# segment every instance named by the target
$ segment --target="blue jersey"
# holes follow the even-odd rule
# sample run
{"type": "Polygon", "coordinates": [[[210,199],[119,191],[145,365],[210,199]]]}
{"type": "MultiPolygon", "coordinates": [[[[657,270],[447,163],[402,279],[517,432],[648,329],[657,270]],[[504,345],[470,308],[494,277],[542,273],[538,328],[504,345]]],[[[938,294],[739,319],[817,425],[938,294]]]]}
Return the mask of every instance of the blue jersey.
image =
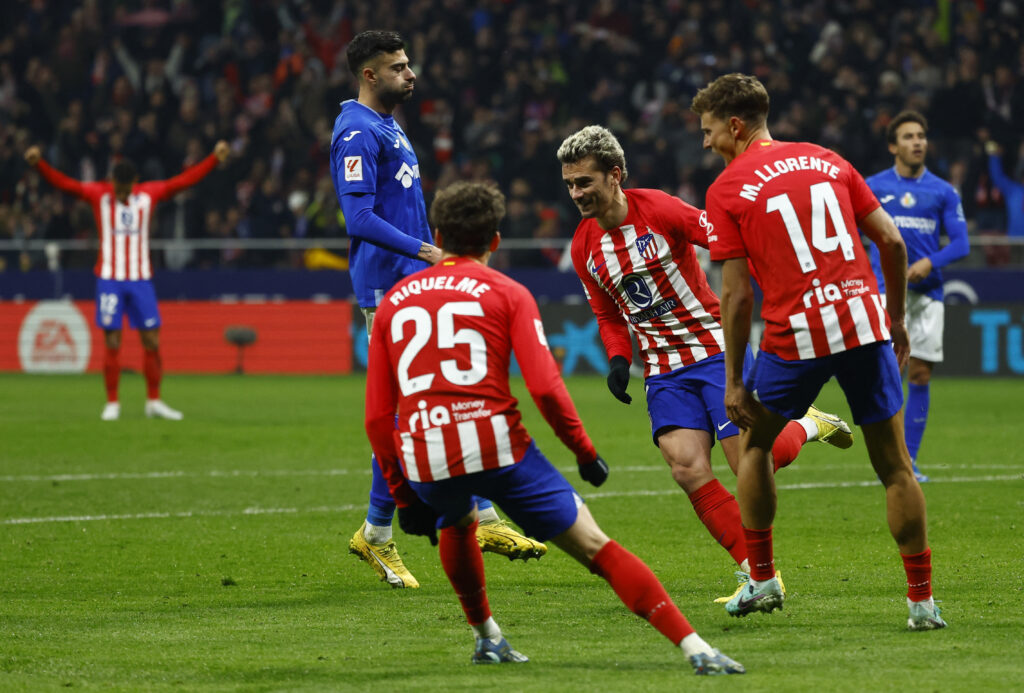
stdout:
{"type": "MultiPolygon", "coordinates": [[[[918,178],[906,178],[899,175],[894,167],[865,179],[887,213],[892,217],[906,244],[909,265],[924,257],[931,258],[933,269],[923,281],[908,285],[908,289],[941,301],[943,297],[943,282],[941,268],[967,255],[969,248],[966,223],[960,198],[952,185],[926,170],[918,178]],[[944,231],[950,241],[940,249],[939,236],[944,231]]],[[[884,278],[881,269],[879,251],[873,243],[868,248],[872,268],[878,280],[880,293],[885,293],[884,278]]]]}
{"type": "Polygon", "coordinates": [[[346,215],[347,232],[350,237],[349,269],[358,303],[362,307],[375,307],[383,295],[399,280],[429,265],[416,257],[423,242],[432,243],[420,178],[418,160],[407,137],[393,116],[380,113],[354,100],[341,102],[341,112],[335,121],[331,145],[330,168],[336,191],[343,210],[354,200],[345,196],[370,196],[373,201],[372,212],[380,220],[372,219],[373,224],[362,224],[346,215]]]}

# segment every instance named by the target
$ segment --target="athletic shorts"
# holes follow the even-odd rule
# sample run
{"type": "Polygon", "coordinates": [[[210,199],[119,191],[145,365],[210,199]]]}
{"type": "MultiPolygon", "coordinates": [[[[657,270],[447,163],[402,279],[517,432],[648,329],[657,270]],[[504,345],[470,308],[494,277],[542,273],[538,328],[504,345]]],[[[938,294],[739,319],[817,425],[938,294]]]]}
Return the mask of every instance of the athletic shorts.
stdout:
{"type": "Polygon", "coordinates": [[[835,376],[846,397],[855,423],[861,425],[885,420],[899,412],[903,403],[901,376],[891,342],[887,340],[814,359],[788,361],[762,350],[744,380],[745,387],[768,409],[786,418],[794,419],[802,417],[829,378],[835,376]]]}
{"type": "Polygon", "coordinates": [[[910,356],[929,362],[937,363],[943,361],[944,302],[913,291],[907,291],[906,318],[910,344],[910,356]]]}
{"type": "MultiPolygon", "coordinates": [[[[725,389],[725,375],[724,354],[720,353],[691,365],[682,367],[668,373],[650,376],[645,381],[648,411],[654,444],[658,445],[658,437],[669,429],[680,428],[703,430],[712,434],[712,445],[716,436],[719,440],[737,435],[740,429],[726,416],[724,403],[725,389]]],[[[748,373],[754,361],[752,352],[748,346],[744,361],[744,374],[748,373]]]]}
{"type": "Polygon", "coordinates": [[[139,330],[148,330],[160,327],[161,321],[154,289],[150,280],[123,281],[107,279],[97,279],[95,324],[103,330],[121,330],[123,325],[123,316],[127,314],[132,328],[139,330]]]}
{"type": "Polygon", "coordinates": [[[532,441],[522,459],[514,465],[498,469],[482,471],[433,482],[408,482],[419,497],[439,513],[438,528],[453,526],[470,512],[474,504],[473,495],[487,498],[499,506],[526,534],[543,542],[566,531],[575,523],[582,499],[567,480],[547,459],[532,441]]]}

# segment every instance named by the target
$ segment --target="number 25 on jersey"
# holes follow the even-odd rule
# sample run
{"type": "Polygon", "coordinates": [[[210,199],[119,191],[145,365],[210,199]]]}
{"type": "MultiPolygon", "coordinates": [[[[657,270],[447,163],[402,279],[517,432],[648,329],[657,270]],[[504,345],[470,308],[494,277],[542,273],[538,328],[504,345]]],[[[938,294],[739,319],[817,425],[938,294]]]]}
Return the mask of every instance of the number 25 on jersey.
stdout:
{"type": "MultiPolygon", "coordinates": [[[[403,396],[409,396],[430,388],[438,372],[434,370],[416,375],[409,374],[414,361],[422,351],[425,356],[438,355],[438,360],[434,361],[441,376],[450,383],[459,386],[472,386],[482,381],[487,376],[487,362],[486,343],[481,333],[468,327],[455,331],[454,319],[455,315],[480,317],[484,315],[481,303],[473,301],[444,303],[434,316],[423,307],[411,306],[402,308],[395,313],[391,322],[391,341],[396,345],[406,340],[406,324],[412,322],[413,330],[397,363],[397,379],[403,396]],[[455,358],[440,359],[444,352],[460,345],[467,345],[469,349],[469,369],[460,369],[455,358]]],[[[421,359],[417,365],[421,367],[429,359],[421,359]]]]}

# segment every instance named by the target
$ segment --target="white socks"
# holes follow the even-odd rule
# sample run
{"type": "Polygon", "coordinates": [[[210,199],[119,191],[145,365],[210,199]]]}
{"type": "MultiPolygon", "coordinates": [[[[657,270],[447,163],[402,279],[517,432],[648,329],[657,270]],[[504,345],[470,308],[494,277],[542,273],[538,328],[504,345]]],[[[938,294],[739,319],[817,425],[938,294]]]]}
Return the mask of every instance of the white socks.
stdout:
{"type": "Polygon", "coordinates": [[[391,526],[378,526],[365,522],[362,529],[364,538],[368,543],[376,545],[385,544],[391,540],[393,535],[391,526]]]}
{"type": "Polygon", "coordinates": [[[478,519],[480,523],[494,522],[498,522],[500,518],[495,511],[493,506],[478,510],[478,519]]]}
{"type": "Polygon", "coordinates": [[[815,441],[818,437],[818,425],[812,418],[804,416],[796,421],[798,422],[805,431],[807,436],[807,442],[815,441]]]}
{"type": "Polygon", "coordinates": [[[502,634],[500,629],[493,617],[489,617],[484,623],[477,625],[471,625],[474,635],[479,638],[488,638],[492,643],[497,644],[502,640],[502,634]]]}
{"type": "Polygon", "coordinates": [[[705,641],[695,632],[687,636],[680,642],[680,646],[684,654],[688,657],[698,654],[704,654],[713,655],[713,650],[709,644],[705,641]]]}

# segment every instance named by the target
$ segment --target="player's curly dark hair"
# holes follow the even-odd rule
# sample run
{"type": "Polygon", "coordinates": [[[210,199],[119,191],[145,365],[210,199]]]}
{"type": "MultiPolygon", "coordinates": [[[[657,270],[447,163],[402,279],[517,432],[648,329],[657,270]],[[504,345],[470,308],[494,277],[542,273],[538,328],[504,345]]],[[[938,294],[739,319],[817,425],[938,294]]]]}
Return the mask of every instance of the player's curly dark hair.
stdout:
{"type": "Polygon", "coordinates": [[[505,197],[495,185],[475,182],[456,182],[437,193],[430,210],[433,227],[439,231],[441,246],[444,251],[460,255],[481,255],[487,251],[505,214],[505,197]]]}
{"type": "Polygon", "coordinates": [[[887,126],[886,131],[887,142],[890,144],[896,144],[897,140],[897,131],[900,126],[909,122],[917,123],[921,125],[926,134],[928,130],[928,122],[924,115],[914,110],[904,110],[894,116],[887,126]]]}
{"type": "Polygon", "coordinates": [[[122,159],[115,163],[112,170],[112,180],[118,183],[126,185],[134,182],[138,176],[137,170],[134,164],[130,160],[122,159]]]}
{"type": "Polygon", "coordinates": [[[404,49],[406,44],[402,37],[397,32],[380,30],[367,30],[356,35],[348,45],[346,49],[347,62],[350,70],[354,76],[359,77],[362,69],[369,60],[382,53],[393,53],[404,49]]]}
{"type": "Polygon", "coordinates": [[[735,115],[751,127],[763,126],[766,122],[769,111],[770,100],[766,89],[756,77],[739,73],[731,73],[719,77],[697,92],[692,101],[691,110],[699,116],[708,113],[720,120],[726,120],[735,115]]]}

